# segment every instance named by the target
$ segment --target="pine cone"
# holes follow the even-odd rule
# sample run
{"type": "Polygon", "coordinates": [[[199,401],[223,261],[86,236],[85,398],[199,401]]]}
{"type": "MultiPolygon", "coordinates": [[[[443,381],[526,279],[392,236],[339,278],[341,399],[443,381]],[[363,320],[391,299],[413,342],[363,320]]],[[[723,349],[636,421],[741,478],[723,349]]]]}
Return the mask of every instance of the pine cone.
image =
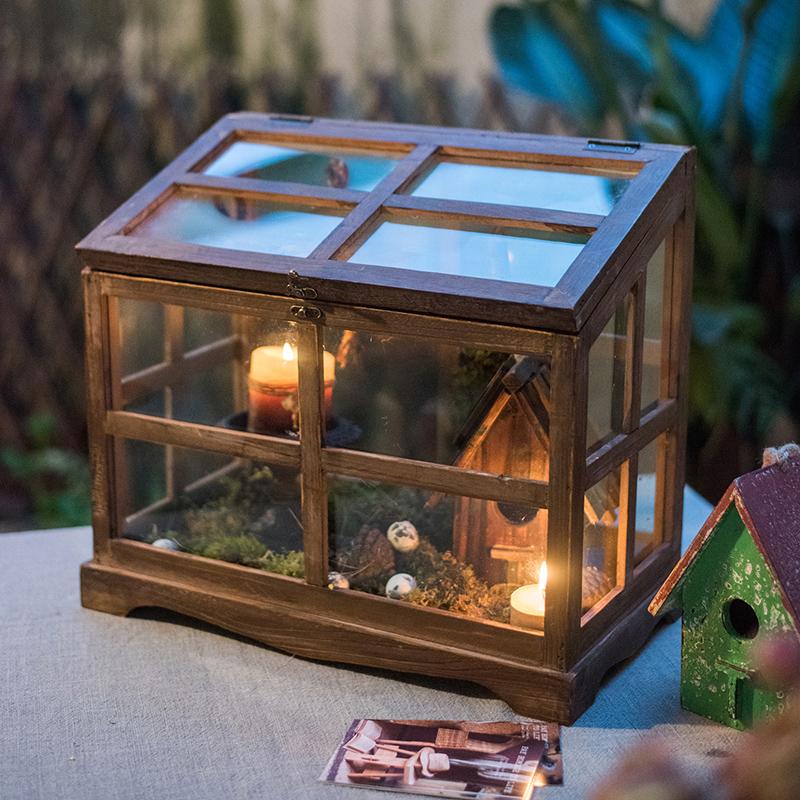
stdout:
{"type": "Polygon", "coordinates": [[[586,611],[592,607],[614,588],[614,583],[604,572],[594,566],[586,566],[583,568],[582,587],[582,611],[586,611]]]}
{"type": "Polygon", "coordinates": [[[354,538],[349,548],[338,558],[340,571],[346,575],[350,575],[360,580],[368,580],[393,573],[395,569],[395,552],[385,535],[377,528],[371,528],[365,525],[354,538]]]}

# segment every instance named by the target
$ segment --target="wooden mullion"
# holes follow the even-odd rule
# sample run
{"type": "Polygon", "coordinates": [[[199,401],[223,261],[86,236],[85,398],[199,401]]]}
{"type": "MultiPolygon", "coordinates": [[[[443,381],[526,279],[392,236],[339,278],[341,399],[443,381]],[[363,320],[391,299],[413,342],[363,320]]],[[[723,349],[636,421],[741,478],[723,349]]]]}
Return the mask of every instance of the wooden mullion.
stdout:
{"type": "Polygon", "coordinates": [[[450,226],[457,226],[461,223],[472,222],[482,226],[495,225],[507,228],[518,228],[586,235],[591,235],[605,218],[600,215],[562,211],[550,209],[422,197],[412,195],[394,194],[383,204],[388,216],[412,216],[423,220],[430,219],[432,224],[438,223],[450,226]]]}
{"type": "Polygon", "coordinates": [[[87,398],[87,419],[91,483],[93,542],[94,558],[102,563],[108,557],[115,505],[113,501],[114,467],[113,443],[102,428],[107,406],[111,403],[109,375],[105,368],[108,349],[107,318],[98,282],[91,272],[84,270],[82,274],[85,315],[85,359],[87,398]]]}
{"type": "Polygon", "coordinates": [[[104,429],[108,435],[122,438],[142,440],[160,444],[220,453],[239,458],[259,460],[278,465],[300,466],[300,443],[293,440],[175,420],[124,411],[111,411],[106,414],[104,429]]]}
{"type": "Polygon", "coordinates": [[[378,214],[382,206],[391,195],[400,190],[417,175],[433,157],[438,147],[429,145],[419,145],[397,164],[392,172],[383,179],[313,251],[309,257],[328,259],[335,257],[348,241],[357,237],[358,233],[378,214]]]}
{"type": "Polygon", "coordinates": [[[237,176],[226,177],[190,172],[179,177],[176,181],[176,186],[208,194],[234,194],[239,197],[270,202],[281,202],[293,205],[316,205],[348,210],[363,200],[368,195],[364,191],[344,189],[283,181],[274,181],[237,176]]]}
{"type": "Polygon", "coordinates": [[[582,573],[586,422],[588,390],[588,349],[582,340],[560,335],[555,341],[551,365],[551,408],[550,431],[549,504],[546,559],[551,566],[547,588],[545,622],[544,663],[553,668],[568,669],[576,655],[577,639],[580,622],[582,573]]]}
{"type": "MultiPolygon", "coordinates": [[[[316,302],[325,315],[327,326],[353,329],[377,333],[395,333],[399,330],[408,336],[440,340],[447,343],[548,357],[555,337],[551,332],[515,326],[438,317],[430,317],[409,312],[377,309],[356,304],[350,305],[316,302]]],[[[116,296],[156,302],[173,302],[223,312],[284,321],[296,299],[255,294],[249,291],[202,286],[109,273],[98,273],[104,292],[116,296]]],[[[199,353],[200,348],[190,354],[199,353]]]]}
{"type": "MultiPolygon", "coordinates": [[[[120,304],[118,298],[106,295],[102,290],[102,281],[98,280],[104,317],[103,322],[103,342],[102,351],[94,356],[102,359],[107,368],[107,404],[103,411],[104,416],[107,409],[118,410],[123,409],[124,397],[122,383],[122,349],[124,344],[121,340],[120,304]]],[[[123,533],[125,522],[125,512],[129,510],[130,479],[126,454],[122,443],[114,438],[109,438],[109,449],[114,468],[110,472],[113,485],[110,535],[118,536],[123,533]]]]}
{"type": "Polygon", "coordinates": [[[685,207],[674,228],[671,259],[665,266],[670,275],[671,303],[680,308],[680,313],[673,312],[670,316],[669,352],[670,356],[669,380],[669,396],[677,398],[677,421],[669,441],[668,459],[665,468],[665,487],[664,508],[669,519],[664,522],[669,525],[673,553],[679,553],[681,545],[682,513],[682,497],[686,467],[686,454],[685,445],[687,432],[689,381],[688,369],[691,328],[692,265],[694,249],[695,209],[694,176],[696,165],[695,151],[690,151],[687,161],[688,190],[685,207]]]}
{"type": "Polygon", "coordinates": [[[561,173],[579,174],[618,179],[630,179],[636,176],[646,162],[632,161],[623,163],[602,161],[591,158],[550,158],[544,154],[534,154],[519,152],[475,150],[444,145],[440,150],[441,160],[450,163],[470,165],[481,165],[561,173]]]}
{"type": "Polygon", "coordinates": [[[455,154],[459,148],[470,153],[481,152],[492,158],[496,152],[504,157],[525,156],[531,160],[539,159],[545,162],[571,165],[584,160],[596,167],[630,172],[643,164],[682,152],[680,147],[642,142],[634,153],[592,151],[586,150],[588,139],[579,137],[556,137],[540,134],[489,131],[475,129],[394,123],[339,120],[309,117],[306,124],[299,125],[282,120],[274,115],[246,112],[236,114],[223,119],[220,124],[227,122],[230,130],[235,130],[240,138],[261,138],[265,141],[282,139],[286,142],[301,143],[308,140],[328,143],[355,144],[367,146],[374,141],[376,148],[410,143],[427,144],[435,143],[455,154]]]}
{"type": "Polygon", "coordinates": [[[549,487],[546,482],[513,478],[466,470],[456,467],[371,453],[358,452],[334,448],[324,448],[321,455],[323,468],[326,472],[372,480],[381,480],[402,485],[424,488],[455,495],[524,504],[541,508],[547,508],[549,487]]]}
{"type": "Polygon", "coordinates": [[[538,356],[547,361],[552,350],[555,335],[545,331],[435,317],[397,311],[379,310],[356,305],[346,306],[317,303],[324,312],[327,326],[388,335],[402,331],[404,337],[438,341],[460,347],[466,346],[512,353],[538,356]]]}
{"type": "MultiPolygon", "coordinates": [[[[165,348],[164,357],[165,363],[173,367],[169,381],[164,387],[164,417],[172,420],[174,413],[174,403],[175,383],[181,380],[180,374],[184,356],[184,309],[182,305],[163,305],[166,335],[164,344],[165,348]]],[[[166,486],[166,497],[173,500],[181,490],[177,476],[176,452],[172,444],[164,447],[166,486]]]]}
{"type": "Polygon", "coordinates": [[[657,436],[671,427],[677,420],[678,409],[673,399],[660,403],[643,417],[638,428],[628,434],[619,434],[592,453],[586,461],[586,488],[590,488],[606,474],[639,451],[657,436]]]}
{"type": "Polygon", "coordinates": [[[105,272],[99,272],[98,276],[105,293],[120,297],[164,303],[173,303],[226,313],[240,314],[286,320],[289,305],[295,301],[287,297],[262,295],[247,291],[182,283],[173,280],[151,279],[128,275],[105,272]]]}
{"type": "Polygon", "coordinates": [[[634,455],[620,466],[620,510],[619,541],[617,567],[617,584],[623,586],[629,585],[635,566],[635,545],[637,490],[638,486],[638,456],[634,455]]]}
{"type": "Polygon", "coordinates": [[[641,416],[641,398],[643,367],[644,333],[646,287],[646,272],[643,272],[632,291],[626,296],[627,312],[627,344],[625,362],[625,382],[623,423],[621,429],[623,433],[630,433],[638,427],[641,416]]]}
{"type": "Polygon", "coordinates": [[[324,402],[322,349],[322,329],[314,324],[300,322],[297,326],[299,384],[301,480],[301,493],[305,573],[305,582],[319,586],[327,584],[328,564],[328,510],[327,481],[323,466],[321,451],[324,432],[323,426],[325,417],[324,402]]]}

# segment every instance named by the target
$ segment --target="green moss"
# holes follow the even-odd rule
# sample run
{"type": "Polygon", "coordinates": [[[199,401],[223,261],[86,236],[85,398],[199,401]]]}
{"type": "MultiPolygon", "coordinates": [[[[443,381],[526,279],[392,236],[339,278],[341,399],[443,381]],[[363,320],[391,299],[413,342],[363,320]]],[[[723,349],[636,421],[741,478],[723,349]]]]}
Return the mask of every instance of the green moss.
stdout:
{"type": "Polygon", "coordinates": [[[304,555],[302,551],[290,551],[286,553],[278,553],[268,550],[251,566],[257,566],[262,569],[269,572],[297,578],[304,578],[304,555]]]}
{"type": "Polygon", "coordinates": [[[207,557],[240,564],[248,565],[258,561],[266,554],[266,546],[253,536],[248,534],[225,536],[209,542],[197,550],[196,554],[207,557]]]}

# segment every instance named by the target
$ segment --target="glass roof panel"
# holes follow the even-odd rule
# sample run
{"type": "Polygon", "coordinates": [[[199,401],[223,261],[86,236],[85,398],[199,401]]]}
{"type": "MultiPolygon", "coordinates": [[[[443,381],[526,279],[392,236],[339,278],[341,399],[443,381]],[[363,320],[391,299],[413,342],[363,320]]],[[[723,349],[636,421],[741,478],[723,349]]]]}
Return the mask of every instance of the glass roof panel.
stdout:
{"type": "Polygon", "coordinates": [[[537,230],[513,228],[493,228],[489,231],[443,228],[403,222],[383,221],[348,259],[353,262],[457,276],[490,279],[550,287],[555,286],[586,243],[589,237],[561,234],[556,237],[537,230]]]}
{"type": "Polygon", "coordinates": [[[334,209],[319,210],[261,201],[234,195],[183,192],[166,201],[151,215],[130,232],[131,236],[175,241],[215,247],[281,255],[305,257],[341,222],[342,213],[334,209]]]}
{"type": "Polygon", "coordinates": [[[230,177],[234,176],[276,181],[282,181],[355,190],[370,191],[385,177],[389,174],[402,154],[374,154],[367,151],[343,150],[300,145],[292,148],[260,142],[236,141],[226,149],[208,166],[203,170],[206,175],[230,177]]]}
{"type": "Polygon", "coordinates": [[[608,215],[630,182],[627,178],[609,177],[576,172],[556,171],[527,167],[490,165],[477,163],[458,163],[441,161],[417,183],[410,194],[420,197],[542,208],[572,212],[608,215]]]}

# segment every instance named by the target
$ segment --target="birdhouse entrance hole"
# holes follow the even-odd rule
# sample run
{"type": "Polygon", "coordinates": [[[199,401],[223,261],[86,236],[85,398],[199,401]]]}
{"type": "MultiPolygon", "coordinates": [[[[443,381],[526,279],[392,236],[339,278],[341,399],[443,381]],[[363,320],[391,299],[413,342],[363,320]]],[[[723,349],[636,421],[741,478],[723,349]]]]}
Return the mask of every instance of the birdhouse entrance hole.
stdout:
{"type": "Polygon", "coordinates": [[[726,626],[730,633],[742,639],[753,639],[757,635],[759,628],[759,622],[755,611],[748,603],[743,600],[738,598],[734,598],[727,603],[724,610],[724,618],[726,626]]]}

